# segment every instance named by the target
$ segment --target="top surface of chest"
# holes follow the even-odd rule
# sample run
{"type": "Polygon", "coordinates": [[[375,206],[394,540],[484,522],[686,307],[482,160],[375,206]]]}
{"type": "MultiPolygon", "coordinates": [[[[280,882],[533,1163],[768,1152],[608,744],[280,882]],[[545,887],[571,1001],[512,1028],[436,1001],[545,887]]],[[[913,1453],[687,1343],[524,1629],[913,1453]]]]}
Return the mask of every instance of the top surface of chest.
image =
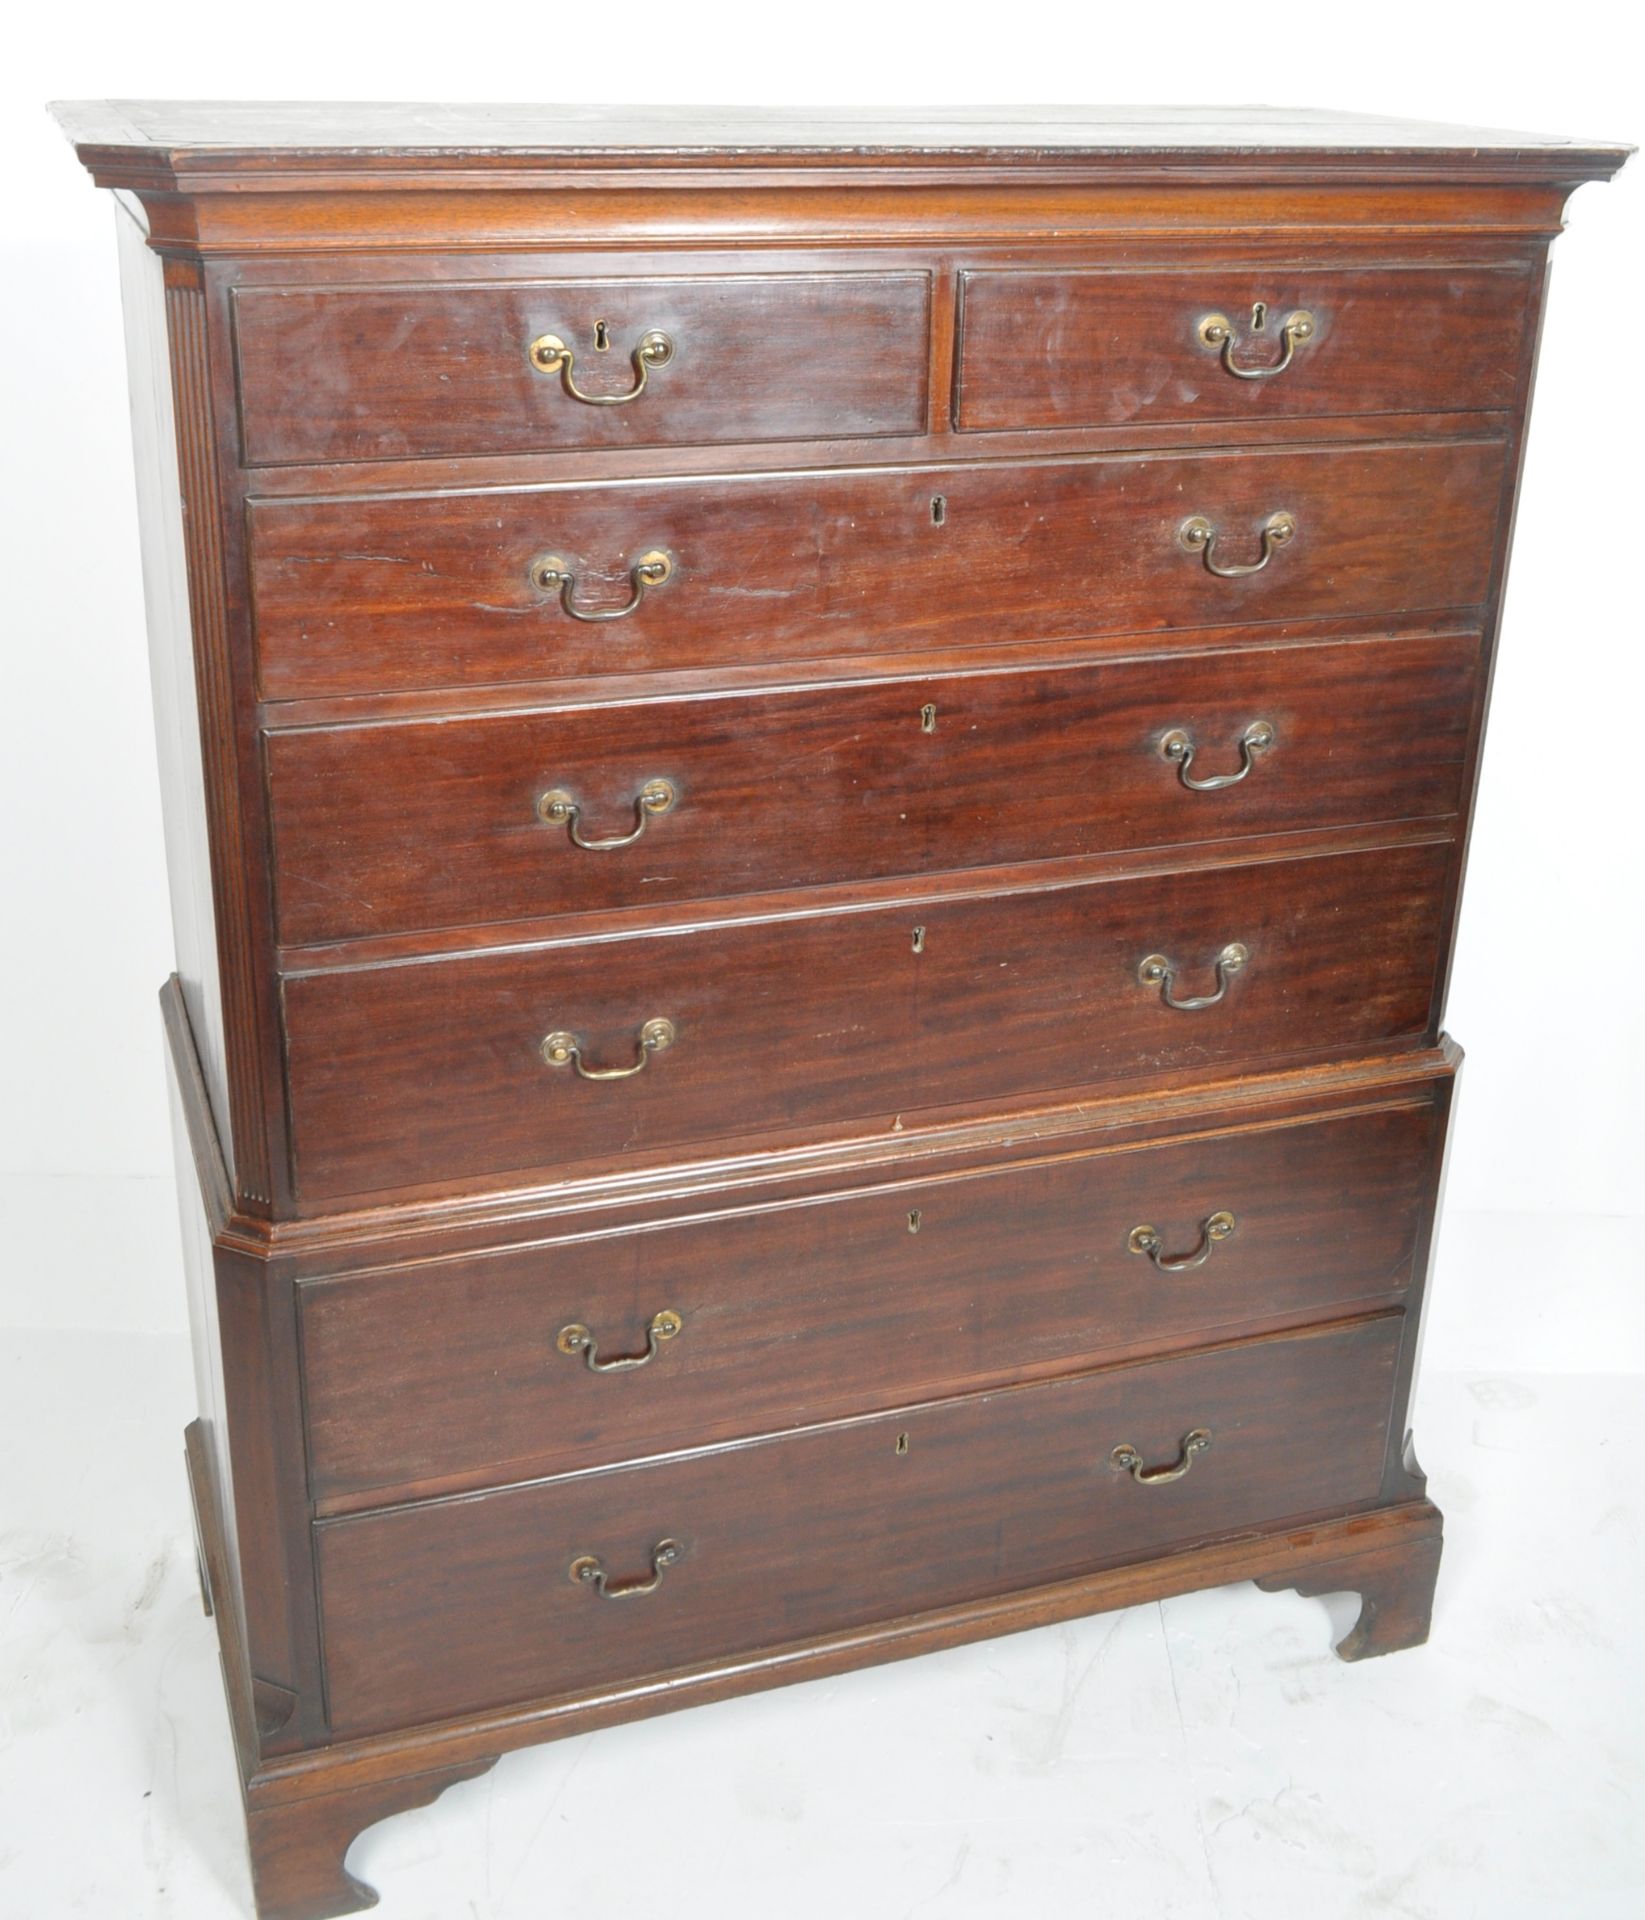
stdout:
{"type": "Polygon", "coordinates": [[[480,165],[499,160],[701,158],[815,155],[839,159],[908,158],[1239,156],[1253,159],[1364,152],[1406,162],[1434,156],[1454,165],[1544,164],[1553,156],[1584,167],[1621,151],[1608,143],[1506,130],[1310,108],[1258,106],[901,106],[763,107],[112,100],[60,102],[54,110],[68,135],[85,151],[227,167],[306,160],[320,166],[365,157],[382,166],[444,158],[480,165]]]}

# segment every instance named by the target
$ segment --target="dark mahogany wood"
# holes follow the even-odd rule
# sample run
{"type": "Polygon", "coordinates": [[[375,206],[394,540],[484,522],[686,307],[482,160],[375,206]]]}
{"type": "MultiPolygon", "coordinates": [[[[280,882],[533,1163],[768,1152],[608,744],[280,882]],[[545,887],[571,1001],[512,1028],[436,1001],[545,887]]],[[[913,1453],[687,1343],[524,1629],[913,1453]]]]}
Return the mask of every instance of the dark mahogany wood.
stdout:
{"type": "Polygon", "coordinates": [[[926,426],[931,283],[928,274],[855,274],[500,282],[431,287],[426,281],[371,290],[243,288],[234,303],[242,428],[247,465],[723,441],[754,442],[914,433],[926,426]],[[653,331],[666,332],[673,350],[633,401],[583,404],[566,392],[561,376],[536,371],[526,351],[539,336],[553,335],[572,349],[574,386],[599,396],[624,396],[637,384],[632,352],[653,331]]]}
{"type": "Polygon", "coordinates": [[[1411,1538],[1397,1538],[1339,1560],[1318,1559],[1301,1568],[1292,1568],[1257,1577],[1256,1584],[1268,1591],[1292,1589],[1307,1596],[1350,1591],[1361,1596],[1361,1613],[1335,1651],[1348,1662],[1419,1646],[1428,1640],[1442,1545],[1438,1527],[1411,1538]]]}
{"type": "Polygon", "coordinates": [[[1109,851],[1456,812],[1470,728],[1479,640],[1469,635],[1143,659],[1057,670],[946,676],[715,699],[642,701],[591,712],[586,704],[481,718],[278,731],[265,741],[281,935],[292,944],[1109,851]],[[664,777],[677,797],[631,847],[600,852],[574,846],[567,825],[543,822],[537,803],[550,790],[573,795],[583,839],[631,834],[638,795],[664,777]],[[1237,787],[1192,792],[1160,749],[1167,733],[1186,729],[1195,741],[1192,780],[1237,773],[1245,730],[1264,720],[1275,740],[1237,787]]]}
{"type": "Polygon", "coordinates": [[[1456,1048],[1439,1033],[1543,299],[1544,261],[1572,186],[1616,171],[1621,148],[1291,111],[811,112],[116,103],[59,110],[94,177],[119,189],[149,607],[181,976],[166,990],[201,1408],[187,1451],[263,1920],[321,1920],[371,1900],[343,1863],[353,1833],[530,1741],[1232,1579],[1363,1596],[1350,1658],[1426,1634],[1441,1532],[1407,1433],[1456,1048]],[[524,361],[536,331],[569,335],[586,392],[621,392],[638,332],[657,326],[677,349],[631,405],[588,407],[524,361]],[[549,785],[569,787],[592,835],[625,827],[637,780],[671,779],[676,803],[625,853],[584,853],[533,813],[549,785]],[[1317,328],[1278,378],[1236,382],[1195,334],[1205,311],[1227,312],[1248,367],[1301,305],[1317,328]],[[1225,771],[1255,718],[1276,738],[1241,786],[1194,795],[1158,753],[1168,727],[1195,735],[1198,773],[1225,771]],[[563,1027],[596,1066],[631,1063],[640,1022],[665,1014],[677,1034],[637,1078],[593,1085],[537,1053],[563,1027]],[[644,1369],[598,1376],[555,1343],[574,1318],[620,1357],[664,1305],[682,1324],[644,1369]],[[1199,995],[1226,941],[1251,951],[1219,1005],[1175,1013],[1136,972],[1157,951],[1199,995]],[[578,611],[618,611],[648,548],[674,567],[626,619],[576,621],[531,563],[552,552],[575,570],[578,611]],[[1219,579],[1177,537],[1189,514],[1214,523],[1221,561],[1248,564],[1276,511],[1297,527],[1260,573],[1219,579]],[[1184,1252],[1217,1208],[1237,1222],[1201,1267],[1165,1274],[1126,1244],[1142,1223],[1184,1252]],[[664,1536],[680,1542],[655,1592],[612,1602],[569,1574],[579,1553],[634,1579],[664,1536]],[[1119,1442],[1164,1465],[1196,1423],[1214,1435],[1183,1478],[1143,1487],[1111,1464],[1119,1442]]]}
{"type": "Polygon", "coordinates": [[[346,1870],[345,1857],[353,1838],[376,1821],[428,1803],[448,1786],[486,1772],[496,1753],[338,1783],[301,1778],[296,1794],[269,1793],[259,1760],[261,1736],[257,1712],[257,1683],[245,1664],[245,1632],[232,1538],[225,1530],[226,1495],[218,1447],[205,1420],[196,1420],[185,1431],[185,1455],[199,1551],[203,1601],[219,1627],[225,1690],[243,1793],[253,1891],[259,1920],[321,1920],[376,1906],[377,1893],[346,1870]]]}
{"type": "Polygon", "coordinates": [[[1197,264],[1169,271],[970,272],[961,277],[961,327],[954,419],[961,430],[1086,427],[1142,421],[1366,414],[1503,408],[1513,404],[1519,350],[1537,280],[1529,262],[1513,262],[1493,270],[1392,262],[1372,271],[1197,264]],[[1233,364],[1244,370],[1274,368],[1283,356],[1285,321],[1298,311],[1308,313],[1313,327],[1282,372],[1248,380],[1231,375],[1198,332],[1205,317],[1220,314],[1234,330],[1233,364]]]}
{"type": "Polygon", "coordinates": [[[507,1174],[610,1151],[640,1155],[792,1121],[855,1122],[965,1098],[1007,1101],[1047,1089],[1147,1081],[1162,1072],[1417,1041],[1427,1030],[1439,927],[1437,901],[1452,849],[1443,843],[1293,862],[1274,862],[811,917],[742,923],[416,964],[299,974],[284,983],[297,1186],[320,1199],[469,1173],[507,1174]],[[632,1079],[599,1085],[543,1061],[538,1046],[552,1030],[577,1035],[596,1071],[633,1065],[642,1026],[655,1017],[673,1022],[678,1038],[632,1079]],[[1252,956],[1216,1007],[1174,1012],[1138,975],[1139,962],[1157,952],[1178,963],[1177,999],[1213,992],[1216,955],[1237,940],[1252,956]]]}
{"type": "MultiPolygon", "coordinates": [[[[1437,1559],[1442,1521],[1432,1504],[1419,1500],[1282,1531],[1254,1531],[1076,1577],[764,1649],[757,1658],[702,1662],[688,1670],[538,1700],[494,1713],[473,1713],[423,1729],[416,1737],[336,1742],[324,1750],[274,1759],[245,1777],[248,1825],[264,1812],[276,1815],[286,1843],[277,1856],[288,1860],[300,1894],[324,1874],[328,1854],[339,1860],[333,1880],[342,1913],[363,1896],[358,1883],[341,1875],[341,1807],[352,1796],[368,1821],[393,1809],[392,1791],[403,1791],[402,1806],[423,1804],[434,1781],[448,1784],[489,1766],[504,1751],[778,1683],[833,1674],[894,1658],[1253,1577],[1273,1587],[1306,1583],[1316,1566],[1339,1588],[1421,1603],[1437,1559]]],[[[279,1904],[285,1888],[266,1859],[257,1902],[264,1920],[296,1920],[279,1904]]],[[[231,1660],[224,1660],[229,1702],[242,1756],[245,1706],[231,1660]]],[[[226,1568],[226,1549],[213,1521],[216,1503],[202,1497],[208,1558],[226,1568]]],[[[204,1455],[190,1444],[191,1471],[197,1471],[204,1455]]],[[[195,1478],[196,1497],[210,1490],[209,1478],[195,1478]]]]}
{"type": "Polygon", "coordinates": [[[1398,1314],[937,1403],[712,1454],[320,1523],[317,1533],[333,1727],[354,1735],[746,1652],[779,1642],[1050,1581],[1277,1519],[1307,1519],[1376,1499],[1403,1317],[1398,1314]],[[570,1576],[577,1559],[597,1555],[615,1582],[646,1576],[657,1542],[680,1546],[654,1592],[614,1601],[570,1576]],[[1177,1462],[1186,1433],[1208,1429],[1213,1443],[1180,1480],[1143,1486],[1111,1462],[1115,1447],[1132,1445],[1150,1468],[1177,1462]]]}
{"type": "Polygon", "coordinates": [[[1315,1318],[1405,1291],[1432,1187],[1443,1120],[1428,1100],[1314,1121],[1196,1136],[1149,1148],[1093,1154],[627,1234],[603,1234],[468,1260],[344,1275],[303,1287],[302,1322],[312,1488],[317,1496],[502,1471],[514,1478],[646,1456],[749,1432],[797,1426],[974,1384],[1179,1343],[1276,1317],[1315,1318]],[[651,1319],[666,1308],[684,1324],[642,1369],[599,1375],[555,1344],[567,1324],[591,1328],[603,1359],[645,1353],[651,1319]],[[1204,1221],[1226,1208],[1237,1224],[1196,1269],[1166,1273],[1128,1246],[1137,1225],[1157,1226],[1163,1258],[1182,1261],[1204,1246],[1204,1221]]]}
{"type": "Polygon", "coordinates": [[[1198,455],[656,481],[641,484],[255,502],[249,516],[261,684],[268,698],[859,654],[895,644],[915,649],[1253,621],[1478,607],[1486,598],[1504,445],[1493,440],[1326,450],[1260,449],[1198,455]],[[627,617],[600,625],[575,620],[531,578],[532,561],[547,554],[570,562],[579,579],[577,605],[608,612],[633,600],[630,570],[651,550],[671,555],[676,573],[627,617]],[[1283,509],[1295,516],[1297,535],[1254,577],[1219,579],[1177,537],[1186,518],[1203,514],[1222,531],[1219,564],[1255,563],[1266,518],[1283,509]]]}
{"type": "Polygon", "coordinates": [[[485,1774],[494,1762],[483,1760],[457,1766],[398,1776],[346,1790],[314,1793],[266,1807],[247,1808],[247,1830],[253,1886],[260,1920],[324,1920],[377,1907],[377,1892],[348,1871],[344,1860],[351,1842],[365,1829],[390,1816],[429,1804],[453,1784],[485,1774]]]}

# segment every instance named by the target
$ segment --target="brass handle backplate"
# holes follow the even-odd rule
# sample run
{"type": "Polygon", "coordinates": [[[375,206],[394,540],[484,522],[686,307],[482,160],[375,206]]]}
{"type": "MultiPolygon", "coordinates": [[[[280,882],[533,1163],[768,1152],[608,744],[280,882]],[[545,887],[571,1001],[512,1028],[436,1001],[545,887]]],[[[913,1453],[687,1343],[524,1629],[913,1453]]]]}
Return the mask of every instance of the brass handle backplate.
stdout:
{"type": "Polygon", "coordinates": [[[1230,942],[1222,948],[1214,963],[1217,986],[1215,993],[1182,999],[1174,998],[1173,989],[1176,972],[1174,964],[1164,956],[1156,953],[1146,956],[1138,965],[1138,978],[1146,986],[1159,986],[1161,1001],[1172,1010],[1195,1011],[1216,1005],[1225,997],[1231,977],[1245,966],[1249,958],[1248,948],[1239,942],[1230,942]]]}
{"type": "Polygon", "coordinates": [[[572,1066],[580,1078],[592,1081],[614,1081],[633,1077],[644,1069],[653,1053],[661,1052],[673,1045],[677,1036],[673,1022],[661,1017],[648,1020],[641,1028],[638,1038],[638,1057],[633,1065],[615,1068],[591,1068],[584,1063],[580,1037],[567,1031],[550,1032],[540,1044],[541,1056],[546,1064],[556,1067],[572,1066]]]}
{"type": "Polygon", "coordinates": [[[1176,765],[1181,785],[1191,791],[1202,792],[1221,790],[1238,784],[1250,774],[1258,756],[1269,750],[1275,742],[1275,729],[1269,721],[1259,720],[1248,725],[1240,738],[1241,764],[1233,773],[1193,777],[1190,771],[1198,747],[1187,730],[1175,728],[1167,732],[1159,741],[1159,751],[1163,759],[1176,765]]]}
{"type": "Polygon", "coordinates": [[[1227,579],[1246,577],[1263,571],[1268,565],[1274,552],[1293,538],[1297,530],[1296,521],[1291,513],[1281,510],[1270,515],[1261,528],[1261,547],[1259,560],[1247,563],[1220,564],[1214,556],[1219,532],[1212,522],[1202,515],[1191,516],[1178,528],[1178,541],[1187,552],[1201,554],[1206,569],[1217,577],[1227,579]]]}
{"type": "Polygon", "coordinates": [[[662,1309],[655,1313],[648,1324],[646,1349],[639,1354],[601,1359],[598,1355],[597,1343],[589,1328],[579,1323],[572,1323],[561,1329],[555,1342],[560,1353],[573,1357],[581,1355],[588,1370],[597,1373],[610,1373],[634,1370],[648,1365],[658,1352],[660,1345],[675,1338],[683,1329],[683,1318],[672,1309],[662,1309]]]}
{"type": "Polygon", "coordinates": [[[671,557],[660,549],[643,553],[629,571],[631,593],[628,603],[618,607],[592,610],[580,607],[575,602],[577,576],[570,562],[556,554],[542,555],[531,563],[530,574],[533,584],[545,593],[557,593],[561,609],[573,619],[587,623],[607,622],[628,617],[642,606],[648,589],[662,586],[671,576],[675,568],[671,557]]]}
{"type": "Polygon", "coordinates": [[[1139,1225],[1130,1232],[1127,1244],[1130,1252],[1149,1257],[1158,1270],[1169,1273],[1192,1271],[1206,1263],[1216,1245],[1231,1235],[1236,1229],[1235,1215],[1225,1210],[1218,1210],[1202,1223],[1200,1242],[1190,1253],[1179,1256],[1166,1256],[1163,1252],[1163,1242],[1157,1230],[1150,1224],[1139,1225]]]}
{"type": "Polygon", "coordinates": [[[1171,1465],[1151,1468],[1145,1467],[1138,1451],[1127,1442],[1115,1447],[1110,1457],[1110,1464],[1114,1469],[1128,1473],[1140,1485],[1151,1486],[1161,1485],[1180,1479],[1188,1473],[1196,1456],[1212,1446],[1212,1434],[1209,1429],[1196,1428],[1184,1435],[1178,1460],[1171,1465]]]}
{"type": "Polygon", "coordinates": [[[1291,365],[1295,350],[1313,338],[1316,331],[1314,316],[1306,310],[1298,310],[1287,317],[1281,330],[1282,354],[1277,360],[1266,365],[1242,366],[1232,358],[1237,343],[1234,328],[1222,313],[1208,314],[1198,322],[1197,337],[1206,348],[1220,352],[1221,364],[1227,373],[1238,379],[1250,381],[1266,379],[1282,373],[1291,365]]]}
{"type": "Polygon", "coordinates": [[[634,801],[636,825],[627,834],[601,839],[587,838],[582,834],[580,824],[582,806],[567,790],[555,788],[545,792],[538,799],[536,808],[539,818],[549,825],[566,825],[572,843],[585,850],[603,851],[620,849],[631,845],[640,839],[650,819],[669,812],[677,802],[676,788],[666,779],[656,778],[646,781],[634,801]]]}
{"type": "Polygon", "coordinates": [[[660,1586],[664,1570],[682,1557],[683,1547],[676,1540],[665,1538],[655,1544],[651,1554],[650,1574],[622,1581],[611,1581],[601,1558],[591,1554],[579,1555],[570,1565],[569,1574],[573,1583],[589,1586],[604,1599],[619,1599],[652,1593],[660,1586]]]}
{"type": "Polygon", "coordinates": [[[564,340],[553,334],[545,334],[532,341],[528,349],[530,364],[543,374],[559,374],[563,388],[568,396],[584,404],[599,406],[625,405],[645,393],[650,370],[667,365],[674,355],[674,343],[666,333],[653,329],[642,335],[631,356],[636,381],[629,391],[613,394],[590,394],[577,387],[573,377],[574,353],[564,340]]]}

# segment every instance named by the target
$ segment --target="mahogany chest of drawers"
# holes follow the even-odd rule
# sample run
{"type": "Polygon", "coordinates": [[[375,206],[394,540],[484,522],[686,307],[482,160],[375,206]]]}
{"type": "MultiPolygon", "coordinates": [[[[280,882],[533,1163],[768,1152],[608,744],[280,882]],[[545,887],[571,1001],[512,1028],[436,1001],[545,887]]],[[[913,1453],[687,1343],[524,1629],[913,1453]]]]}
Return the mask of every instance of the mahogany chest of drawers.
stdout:
{"type": "Polygon", "coordinates": [[[162,999],[174,1073],[201,1398],[187,1455],[265,1920],[313,1920],[370,1903],[342,1862],[356,1832],[529,1742],[727,1693],[1239,1578],[1364,1597],[1348,1658],[1425,1637],[1441,1536],[1405,1427],[1457,1054],[1440,1025],[1550,244],[1570,188],[1619,166],[1620,149],[1312,114],[695,116],[542,109],[222,107],[120,103],[59,109],[97,182],[117,190],[179,963],[162,999]]]}

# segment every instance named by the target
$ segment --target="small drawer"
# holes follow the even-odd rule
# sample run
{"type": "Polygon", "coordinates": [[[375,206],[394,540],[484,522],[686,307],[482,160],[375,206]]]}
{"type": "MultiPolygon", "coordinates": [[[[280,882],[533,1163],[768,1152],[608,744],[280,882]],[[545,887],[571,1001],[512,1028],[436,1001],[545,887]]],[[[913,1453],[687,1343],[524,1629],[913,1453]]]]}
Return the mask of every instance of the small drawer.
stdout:
{"type": "Polygon", "coordinates": [[[926,430],[930,285],[927,274],[845,274],[500,282],[360,288],[241,287],[234,298],[243,456],[249,466],[921,433],[926,430]]]}
{"type": "Polygon", "coordinates": [[[1376,269],[1209,266],[1181,270],[966,273],[962,279],[961,329],[954,418],[960,430],[1063,429],[1149,423],[1507,409],[1516,402],[1532,276],[1525,267],[1400,266],[1376,269]]]}
{"type": "Polygon", "coordinates": [[[325,1521],[315,1526],[331,1730],[348,1737],[542,1697],[571,1695],[1061,1579],[1254,1527],[1334,1516],[1376,1502],[1383,1481],[1403,1315],[1395,1314],[928,1405],[718,1452],[325,1521]],[[1148,1483],[1135,1475],[1188,1469],[1148,1483]]]}
{"type": "Polygon", "coordinates": [[[1474,702],[1478,636],[1464,635],[1165,656],[1075,667],[759,694],[270,733],[266,741],[281,937],[296,943],[731,895],[816,884],[1455,812],[1474,702]]]}
{"type": "Polygon", "coordinates": [[[483,492],[257,501],[249,511],[260,686],[268,698],[595,676],[1263,622],[1480,608],[1489,592],[1505,447],[1497,440],[1091,458],[1030,463],[672,479],[483,492]]]}
{"type": "Polygon", "coordinates": [[[1318,1320],[1404,1292],[1436,1179],[1442,1115],[1433,1092],[1413,1104],[1182,1138],[823,1200],[307,1283],[299,1294],[312,1492],[318,1498],[439,1481],[494,1482],[649,1457],[936,1397],[1029,1370],[1090,1365],[1121,1352],[1183,1344],[1261,1321],[1318,1320]]]}
{"type": "Polygon", "coordinates": [[[770,1129],[887,1126],[907,1111],[1121,1082],[1144,1090],[1161,1075],[1418,1041],[1427,1031],[1452,845],[1448,842],[1118,878],[1058,880],[1029,889],[557,942],[477,954],[287,974],[283,984],[295,1181],[307,1202],[436,1181],[651,1154],[770,1129]]]}

